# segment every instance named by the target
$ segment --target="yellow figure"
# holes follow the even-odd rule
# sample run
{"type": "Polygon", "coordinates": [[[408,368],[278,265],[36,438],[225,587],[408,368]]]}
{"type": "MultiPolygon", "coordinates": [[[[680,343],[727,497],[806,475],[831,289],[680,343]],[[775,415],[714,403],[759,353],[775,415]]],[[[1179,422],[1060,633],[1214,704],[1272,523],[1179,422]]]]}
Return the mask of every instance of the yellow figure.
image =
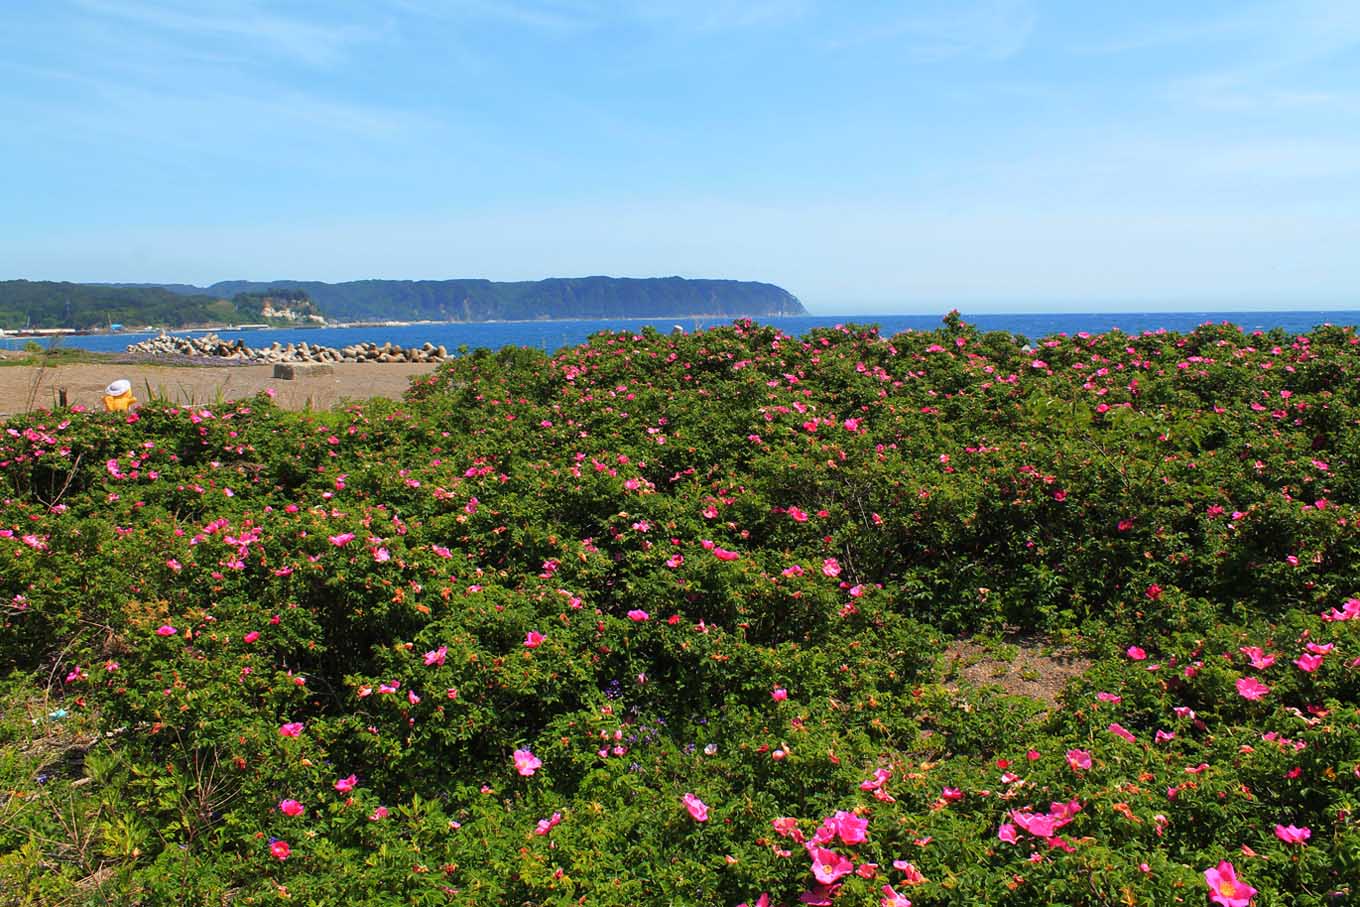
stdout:
{"type": "Polygon", "coordinates": [[[125,379],[119,379],[109,384],[102,399],[107,412],[125,412],[137,402],[131,391],[131,383],[125,379]]]}

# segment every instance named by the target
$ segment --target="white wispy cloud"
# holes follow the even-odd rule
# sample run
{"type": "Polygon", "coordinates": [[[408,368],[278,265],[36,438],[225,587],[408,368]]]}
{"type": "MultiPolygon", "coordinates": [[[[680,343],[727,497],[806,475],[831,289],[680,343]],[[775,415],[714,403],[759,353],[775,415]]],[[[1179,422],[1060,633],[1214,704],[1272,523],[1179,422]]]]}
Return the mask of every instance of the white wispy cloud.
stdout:
{"type": "Polygon", "coordinates": [[[574,31],[612,27],[640,27],[691,32],[710,32],[777,26],[805,18],[816,9],[816,0],[446,0],[388,0],[392,7],[400,11],[445,20],[489,20],[545,31],[574,31]]]}
{"type": "Polygon", "coordinates": [[[1353,142],[1284,139],[1275,141],[1255,142],[1222,146],[1211,153],[1199,155],[1195,166],[1207,172],[1229,176],[1242,176],[1271,181],[1332,179],[1360,175],[1360,144],[1353,142]]]}
{"type": "Polygon", "coordinates": [[[1028,0],[982,0],[973,3],[945,6],[923,11],[916,11],[894,19],[863,24],[856,28],[837,34],[827,41],[828,49],[845,50],[871,43],[892,42],[900,45],[911,58],[918,62],[929,62],[956,58],[1009,59],[1022,51],[1029,42],[1038,20],[1033,3],[1028,0]]]}
{"type": "Polygon", "coordinates": [[[1102,40],[1072,47],[1074,54],[1095,56],[1157,54],[1173,49],[1184,59],[1206,59],[1199,69],[1167,80],[1167,94],[1174,103],[1207,111],[1234,114],[1289,111],[1353,113],[1360,108],[1360,88],[1332,84],[1327,64],[1339,56],[1360,47],[1360,4],[1349,0],[1274,0],[1242,4],[1214,16],[1196,15],[1192,6],[1184,19],[1154,23],[1111,40],[1102,40]],[[1201,53],[1185,58],[1184,50],[1191,46],[1201,53]]]}
{"type": "Polygon", "coordinates": [[[232,40],[238,47],[316,66],[331,66],[345,59],[352,47],[373,37],[372,29],[350,24],[332,24],[287,17],[265,11],[252,2],[238,2],[228,5],[219,5],[204,13],[203,8],[170,3],[156,4],[126,0],[75,0],[75,5],[88,14],[160,31],[209,40],[232,40]]]}
{"type": "Polygon", "coordinates": [[[653,2],[624,2],[623,7],[632,18],[664,27],[709,32],[780,26],[801,20],[811,15],[817,9],[813,0],[653,0],[653,2]]]}
{"type": "Polygon", "coordinates": [[[571,31],[597,27],[602,21],[600,4],[579,0],[388,0],[391,7],[399,12],[443,21],[494,21],[536,30],[555,31],[571,31]]]}

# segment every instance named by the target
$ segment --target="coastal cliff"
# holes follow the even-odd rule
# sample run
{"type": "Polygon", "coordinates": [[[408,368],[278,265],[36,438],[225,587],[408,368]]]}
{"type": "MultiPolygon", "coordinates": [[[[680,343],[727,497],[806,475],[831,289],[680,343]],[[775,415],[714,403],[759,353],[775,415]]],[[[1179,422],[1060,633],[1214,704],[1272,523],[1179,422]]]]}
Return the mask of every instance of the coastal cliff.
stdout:
{"type": "Polygon", "coordinates": [[[285,298],[303,313],[330,321],[517,321],[574,319],[699,317],[720,318],[807,314],[801,302],[788,291],[769,283],[672,277],[635,279],[597,276],[500,283],[482,279],[426,280],[364,280],[331,284],[317,281],[223,281],[204,288],[185,284],[80,284],[22,280],[0,281],[0,328],[101,328],[112,322],[134,325],[177,327],[198,324],[233,324],[266,320],[261,304],[285,298]]]}
{"type": "Polygon", "coordinates": [[[499,282],[481,279],[426,280],[364,280],[339,283],[287,280],[265,281],[223,281],[204,288],[184,285],[157,285],[177,293],[230,298],[242,293],[260,293],[277,289],[302,290],[329,320],[477,321],[707,316],[724,317],[807,314],[801,302],[788,291],[769,283],[672,277],[635,279],[596,276],[580,278],[551,278],[537,281],[499,282]]]}

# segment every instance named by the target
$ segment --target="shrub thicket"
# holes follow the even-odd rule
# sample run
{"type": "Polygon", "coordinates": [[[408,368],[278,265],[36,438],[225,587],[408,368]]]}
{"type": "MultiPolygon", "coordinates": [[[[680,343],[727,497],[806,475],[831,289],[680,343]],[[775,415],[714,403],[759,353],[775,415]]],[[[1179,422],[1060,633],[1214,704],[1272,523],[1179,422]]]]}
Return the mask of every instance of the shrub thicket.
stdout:
{"type": "Polygon", "coordinates": [[[374,401],[326,412],[284,413],[263,396],[214,409],[153,404],[134,414],[42,413],[11,419],[0,438],[0,647],[10,674],[0,735],[0,889],[12,903],[156,903],[547,904],[875,904],[1165,904],[1231,900],[1218,871],[1225,860],[1261,904],[1333,905],[1353,896],[1360,869],[1360,522],[1360,343],[1352,330],[1326,327],[1296,338],[1207,325],[1190,334],[1055,336],[1030,349],[950,319],[939,331],[885,337],[854,325],[795,338],[749,322],[689,335],[603,333],[551,356],[531,350],[475,351],[417,382],[402,403],[374,401]],[[1008,631],[1035,633],[1092,659],[1056,707],[946,679],[939,655],[949,634],[1008,631]]]}

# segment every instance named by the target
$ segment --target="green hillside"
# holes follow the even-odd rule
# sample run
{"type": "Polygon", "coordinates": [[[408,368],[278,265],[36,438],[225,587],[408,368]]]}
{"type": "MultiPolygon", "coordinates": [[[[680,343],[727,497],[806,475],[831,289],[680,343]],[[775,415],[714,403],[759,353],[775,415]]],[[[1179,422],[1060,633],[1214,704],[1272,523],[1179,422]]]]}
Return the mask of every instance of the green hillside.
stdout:
{"type": "Polygon", "coordinates": [[[248,320],[231,301],[206,294],[184,295],[157,287],[126,287],[39,281],[0,281],[0,329],[13,330],[24,328],[64,328],[87,329],[105,327],[111,323],[173,327],[209,323],[240,323],[248,320]]]}
{"type": "Polygon", "coordinates": [[[604,277],[552,278],[538,281],[500,282],[478,279],[404,281],[400,280],[368,280],[331,284],[314,281],[225,281],[198,291],[224,297],[276,288],[303,289],[328,318],[336,320],[414,320],[467,321],[639,317],[799,315],[807,313],[799,300],[787,291],[773,284],[744,281],[687,279],[676,277],[639,279],[604,277]]]}

